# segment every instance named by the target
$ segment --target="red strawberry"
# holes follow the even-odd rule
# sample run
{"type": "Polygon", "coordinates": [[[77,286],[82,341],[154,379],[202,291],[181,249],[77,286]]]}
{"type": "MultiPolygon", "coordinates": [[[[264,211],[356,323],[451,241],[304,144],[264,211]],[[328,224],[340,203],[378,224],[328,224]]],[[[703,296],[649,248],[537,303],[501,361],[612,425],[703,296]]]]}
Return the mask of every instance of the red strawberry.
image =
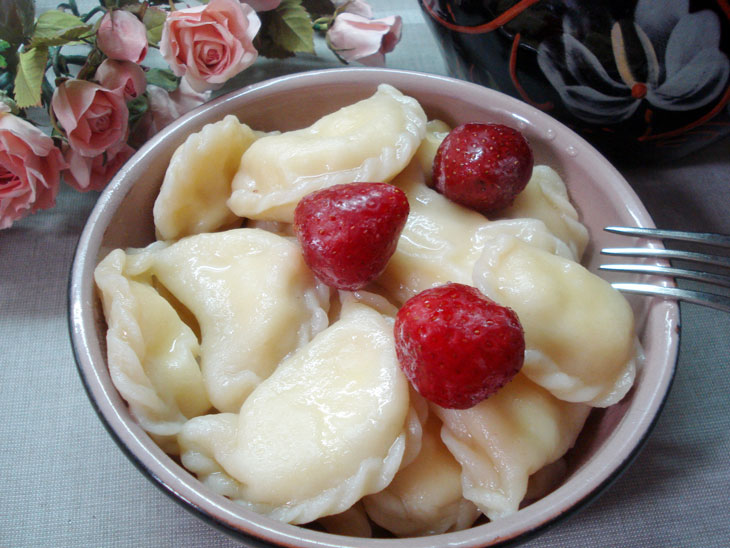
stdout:
{"type": "Polygon", "coordinates": [[[397,314],[394,329],[397,355],[402,369],[417,391],[427,399],[443,407],[459,409],[470,408],[490,396],[512,379],[523,366],[525,346],[523,329],[515,312],[492,301],[473,287],[454,282],[423,291],[407,301],[397,314]]]}
{"type": "Polygon", "coordinates": [[[382,273],[396,249],[398,239],[407,219],[409,208],[407,197],[398,187],[385,183],[352,183],[338,185],[314,192],[304,197],[297,205],[294,215],[294,228],[307,265],[323,282],[338,289],[355,290],[364,286],[382,273]]]}
{"type": "Polygon", "coordinates": [[[534,161],[531,149],[526,139],[516,130],[500,124],[468,123],[454,128],[441,143],[434,160],[433,171],[433,184],[437,191],[453,201],[485,214],[508,207],[525,187],[531,177],[534,161]]]}

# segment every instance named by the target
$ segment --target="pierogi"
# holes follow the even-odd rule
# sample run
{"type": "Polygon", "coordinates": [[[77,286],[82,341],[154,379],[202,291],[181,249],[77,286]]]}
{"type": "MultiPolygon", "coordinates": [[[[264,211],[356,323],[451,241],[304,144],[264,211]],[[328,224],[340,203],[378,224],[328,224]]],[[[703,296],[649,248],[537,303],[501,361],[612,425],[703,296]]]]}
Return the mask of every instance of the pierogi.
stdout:
{"type": "Polygon", "coordinates": [[[237,412],[248,394],[271,373],[287,354],[307,342],[327,325],[328,288],[316,280],[306,266],[295,241],[258,229],[240,228],[218,233],[201,234],[185,238],[169,245],[153,244],[145,249],[132,251],[128,257],[128,271],[132,276],[151,275],[194,315],[201,332],[200,366],[211,402],[219,412],[237,412]]]}
{"type": "Polygon", "coordinates": [[[398,366],[393,339],[392,321],[363,304],[353,303],[346,307],[338,320],[283,362],[269,378],[260,384],[246,400],[238,414],[221,414],[199,417],[185,426],[180,436],[183,463],[202,477],[205,473],[194,468],[207,457],[207,469],[220,468],[237,486],[235,499],[257,511],[291,523],[308,523],[320,517],[344,512],[364,496],[381,490],[389,484],[400,466],[406,443],[404,430],[408,408],[408,383],[398,366]]]}
{"type": "Polygon", "coordinates": [[[153,211],[158,241],[140,249],[114,250],[98,264],[95,275],[107,323],[107,357],[112,380],[141,426],[207,488],[257,512],[288,523],[311,524],[337,534],[414,536],[442,534],[515,513],[534,492],[541,496],[560,482],[567,455],[593,407],[616,404],[630,388],[641,356],[630,306],[618,292],[579,264],[589,238],[558,172],[546,165],[535,166],[531,180],[513,205],[490,218],[452,202],[430,187],[433,159],[450,126],[439,120],[428,120],[418,101],[382,84],[372,96],[325,116],[307,128],[263,136],[231,115],[190,136],[173,156],[153,211]],[[399,306],[420,291],[450,282],[468,284],[517,313],[525,331],[526,349],[523,371],[495,394],[468,410],[445,409],[427,402],[409,384],[396,358],[393,325],[399,306]],[[356,181],[389,182],[405,191],[411,209],[387,269],[366,288],[353,292],[329,289],[307,268],[291,225],[298,200],[314,190],[356,181]]]}
{"type": "Polygon", "coordinates": [[[415,153],[425,134],[426,116],[419,103],[391,86],[382,84],[373,96],[323,117],[310,127],[263,138],[254,143],[241,158],[240,167],[232,182],[233,191],[228,202],[230,209],[239,216],[253,219],[292,222],[294,209],[299,200],[310,192],[337,184],[355,182],[388,182],[406,166],[415,153]]]}
{"type": "Polygon", "coordinates": [[[162,240],[178,239],[184,236],[218,230],[222,227],[232,227],[241,219],[229,209],[226,203],[230,193],[230,180],[238,170],[241,156],[257,138],[257,134],[233,115],[228,115],[221,121],[205,126],[200,132],[191,134],[175,152],[172,157],[153,209],[153,215],[158,238],[162,240]],[[215,159],[216,169],[211,169],[211,159],[215,159]]]}

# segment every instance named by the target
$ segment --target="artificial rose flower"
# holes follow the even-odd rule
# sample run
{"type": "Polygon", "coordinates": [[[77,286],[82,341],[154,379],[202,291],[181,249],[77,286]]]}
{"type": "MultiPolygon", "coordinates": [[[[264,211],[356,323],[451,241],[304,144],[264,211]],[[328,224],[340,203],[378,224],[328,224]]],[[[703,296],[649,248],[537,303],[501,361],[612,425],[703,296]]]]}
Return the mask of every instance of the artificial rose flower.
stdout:
{"type": "Polygon", "coordinates": [[[147,34],[145,24],[129,11],[121,10],[114,10],[106,13],[101,20],[97,33],[97,45],[101,51],[111,59],[139,63],[145,58],[148,49],[147,34]]]}
{"type": "Polygon", "coordinates": [[[337,15],[334,23],[327,33],[327,40],[334,51],[347,62],[356,61],[366,65],[381,66],[385,63],[385,54],[393,50],[401,37],[402,21],[400,16],[391,16],[379,19],[370,19],[356,14],[344,12],[337,15]]]}
{"type": "Polygon", "coordinates": [[[183,76],[194,90],[199,92],[220,87],[228,80],[252,64],[257,57],[258,53],[252,42],[260,27],[261,23],[253,8],[236,0],[212,0],[206,5],[175,11],[169,15],[164,25],[160,45],[160,51],[176,76],[183,76]]]}
{"type": "Polygon", "coordinates": [[[66,150],[65,157],[68,164],[68,170],[64,172],[64,180],[70,186],[82,192],[93,190],[102,190],[128,159],[134,154],[135,150],[124,142],[93,158],[81,155],[70,147],[66,150]]]}
{"type": "Polygon", "coordinates": [[[54,206],[59,186],[59,174],[66,166],[60,151],[54,144],[52,139],[30,123],[9,113],[1,113],[0,118],[0,229],[8,228],[17,220],[40,209],[46,209],[54,206]]]}
{"type": "Polygon", "coordinates": [[[56,118],[65,131],[70,146],[83,156],[95,157],[124,141],[127,133],[129,114],[121,88],[110,90],[94,83],[83,80],[73,79],[64,82],[58,86],[52,97],[51,108],[56,118]]]}
{"type": "Polygon", "coordinates": [[[345,8],[341,11],[348,13],[356,14],[369,19],[373,17],[373,11],[371,6],[366,2],[362,0],[335,0],[334,4],[336,8],[345,8]]]}
{"type": "Polygon", "coordinates": [[[168,93],[165,89],[152,85],[148,86],[147,93],[149,104],[148,109],[135,129],[132,141],[141,145],[163,128],[189,111],[208,101],[211,95],[210,91],[199,93],[192,89],[184,78],[175,91],[168,93]]]}
{"type": "Polygon", "coordinates": [[[138,65],[130,61],[119,61],[106,58],[96,70],[95,78],[102,86],[108,89],[114,89],[121,88],[126,102],[133,99],[144,93],[147,83],[145,74],[142,68],[138,65]]]}
{"type": "Polygon", "coordinates": [[[247,4],[257,12],[269,11],[277,8],[280,4],[282,0],[241,0],[241,3],[247,4]]]}

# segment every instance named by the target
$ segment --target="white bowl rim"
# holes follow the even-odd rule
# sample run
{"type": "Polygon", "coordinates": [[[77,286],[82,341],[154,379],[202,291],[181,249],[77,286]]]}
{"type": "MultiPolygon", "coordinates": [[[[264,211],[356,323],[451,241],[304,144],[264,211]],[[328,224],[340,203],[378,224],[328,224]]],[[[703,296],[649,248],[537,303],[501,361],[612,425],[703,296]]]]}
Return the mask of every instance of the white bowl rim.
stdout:
{"type": "MultiPolygon", "coordinates": [[[[547,123],[583,153],[597,156],[602,166],[616,181],[621,197],[638,226],[654,227],[654,223],[638,197],[620,173],[587,142],[561,123],[527,104],[494,90],[454,78],[399,69],[335,68],[290,74],[250,85],[215,99],[187,114],[165,128],[144,145],[118,173],[102,193],[90,215],[79,239],[69,278],[69,327],[73,350],[79,372],[91,402],[106,428],[131,461],[164,491],[186,507],[228,533],[251,542],[253,537],[276,545],[312,548],[335,547],[344,548],[368,546],[423,548],[447,545],[456,548],[497,545],[524,540],[585,506],[617,478],[638,454],[652,429],[667,397],[675,371],[678,354],[679,328],[679,306],[673,301],[653,302],[651,311],[658,322],[663,322],[667,344],[661,357],[665,367],[653,373],[652,382],[642,384],[645,404],[639,409],[630,409],[605,444],[615,451],[615,458],[609,462],[591,461],[577,471],[569,482],[573,490],[561,488],[507,518],[461,531],[428,537],[397,539],[359,539],[330,534],[277,522],[249,511],[218,495],[203,496],[200,487],[181,480],[178,474],[181,468],[163,453],[149,450],[140,440],[142,430],[114,408],[115,394],[93,365],[101,356],[89,346],[94,323],[92,308],[93,293],[91,280],[98,250],[111,215],[133,185],[124,180],[135,163],[151,153],[159,142],[191,120],[221,105],[232,104],[253,94],[265,93],[270,87],[296,89],[310,82],[319,86],[338,82],[372,84],[374,79],[385,80],[398,88],[398,81],[441,82],[466,95],[474,93],[497,99],[514,114],[537,123],[547,123]]],[[[603,446],[597,454],[606,452],[603,446]]]]}

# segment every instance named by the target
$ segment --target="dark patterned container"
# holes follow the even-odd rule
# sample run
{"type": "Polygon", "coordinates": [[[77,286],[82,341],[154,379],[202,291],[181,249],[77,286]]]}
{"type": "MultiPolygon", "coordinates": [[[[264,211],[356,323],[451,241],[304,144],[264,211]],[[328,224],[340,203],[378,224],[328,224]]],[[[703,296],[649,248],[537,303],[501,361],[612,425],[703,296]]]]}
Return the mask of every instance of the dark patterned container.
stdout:
{"type": "Polygon", "coordinates": [[[730,0],[420,0],[423,9],[440,42],[453,75],[503,91],[547,112],[572,127],[612,159],[655,160],[683,156],[730,134],[730,0]]]}

